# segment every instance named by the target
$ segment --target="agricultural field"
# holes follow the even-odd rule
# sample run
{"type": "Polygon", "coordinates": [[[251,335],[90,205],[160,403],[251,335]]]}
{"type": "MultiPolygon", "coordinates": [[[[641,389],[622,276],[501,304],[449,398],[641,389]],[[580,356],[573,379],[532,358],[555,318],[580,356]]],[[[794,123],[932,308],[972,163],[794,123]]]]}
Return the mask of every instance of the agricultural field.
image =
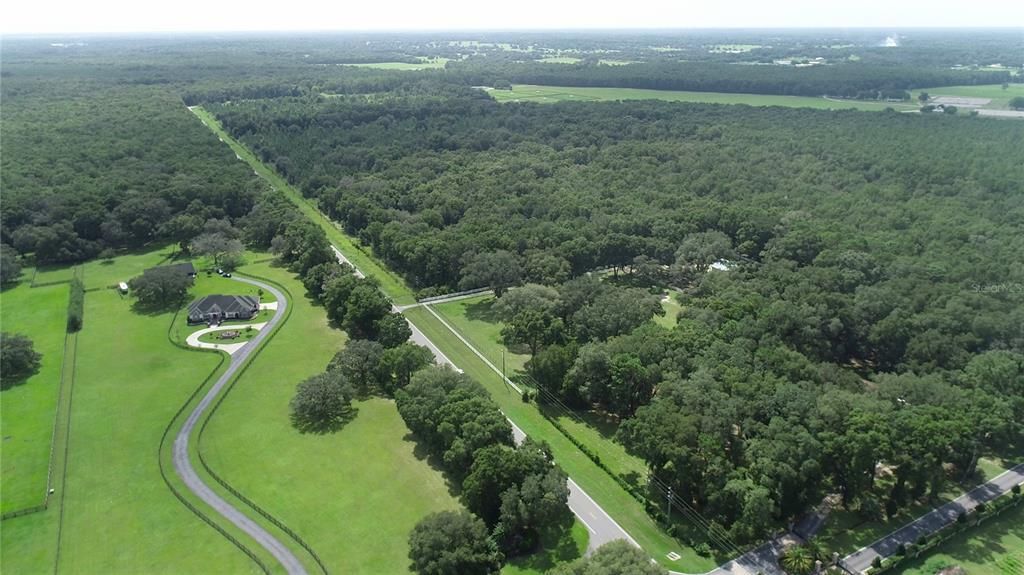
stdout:
{"type": "Polygon", "coordinates": [[[420,63],[402,62],[385,62],[371,63],[345,64],[345,66],[349,66],[387,70],[414,71],[418,70],[439,69],[443,69],[450,59],[438,57],[436,58],[420,58],[420,63]]]}
{"type": "Polygon", "coordinates": [[[959,535],[918,559],[901,565],[900,572],[904,575],[932,575],[949,567],[960,566],[970,575],[1018,575],[1024,572],[1024,505],[1019,505],[1014,509],[1006,512],[980,526],[959,535]]]}
{"type": "Polygon", "coordinates": [[[678,102],[692,102],[722,104],[743,104],[753,106],[770,106],[803,107],[821,109],[853,109],[878,111],[890,107],[897,109],[915,110],[919,107],[915,104],[908,104],[846,100],[833,100],[816,97],[678,91],[622,88],[549,86],[514,84],[510,90],[486,89],[498,102],[527,102],[550,103],[564,101],[601,101],[646,100],[651,99],[678,102]]]}
{"type": "Polygon", "coordinates": [[[0,296],[3,318],[3,332],[27,335],[33,342],[35,351],[42,354],[40,370],[23,381],[0,391],[0,434],[2,438],[2,502],[0,508],[5,513],[42,504],[45,497],[55,414],[61,381],[64,352],[69,291],[67,283],[33,288],[28,284],[34,270],[24,270],[20,283],[4,289],[0,296]]]}
{"type": "MultiPolygon", "coordinates": [[[[2,533],[2,558],[5,570],[14,573],[36,573],[70,569],[90,573],[205,572],[214,564],[220,571],[238,573],[254,572],[256,564],[204,524],[174,497],[161,478],[156,450],[166,426],[187,398],[221,363],[215,354],[194,353],[177,348],[167,338],[173,312],[141,314],[133,310],[130,301],[111,289],[87,292],[85,300],[84,327],[78,338],[65,476],[47,511],[4,521],[2,533]]],[[[115,259],[112,266],[129,277],[138,274],[153,260],[143,256],[136,267],[115,259]]]]}
{"type": "MultiPolygon", "coordinates": [[[[994,110],[1009,110],[1009,100],[1018,96],[1024,96],[1024,84],[1010,84],[1004,89],[1000,84],[965,86],[954,86],[934,88],[923,90],[934,100],[944,97],[951,98],[957,98],[978,99],[979,109],[994,110]],[[989,102],[982,103],[985,99],[989,102]]],[[[921,90],[912,91],[912,100],[916,102],[921,90]]],[[[971,109],[965,106],[964,110],[971,109]]]]}
{"type": "Polygon", "coordinates": [[[542,63],[557,64],[575,64],[581,61],[581,59],[576,57],[556,56],[546,56],[537,61],[542,63]]]}

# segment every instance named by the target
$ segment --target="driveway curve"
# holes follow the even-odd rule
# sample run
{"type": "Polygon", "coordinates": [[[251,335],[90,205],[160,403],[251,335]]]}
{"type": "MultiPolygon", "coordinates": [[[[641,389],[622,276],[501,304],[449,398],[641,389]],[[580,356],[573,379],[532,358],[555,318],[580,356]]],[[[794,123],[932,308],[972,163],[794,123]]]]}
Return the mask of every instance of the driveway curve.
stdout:
{"type": "Polygon", "coordinates": [[[175,471],[188,489],[222,516],[250,536],[278,560],[290,575],[308,575],[300,560],[282,543],[262,527],[216,493],[199,477],[189,458],[189,438],[203,414],[209,409],[212,403],[249,357],[285,316],[288,303],[283,293],[275,287],[253,279],[234,277],[234,280],[259,287],[274,295],[279,302],[277,312],[248,344],[231,355],[229,367],[214,384],[188,417],[175,439],[173,449],[173,463],[175,471]]]}

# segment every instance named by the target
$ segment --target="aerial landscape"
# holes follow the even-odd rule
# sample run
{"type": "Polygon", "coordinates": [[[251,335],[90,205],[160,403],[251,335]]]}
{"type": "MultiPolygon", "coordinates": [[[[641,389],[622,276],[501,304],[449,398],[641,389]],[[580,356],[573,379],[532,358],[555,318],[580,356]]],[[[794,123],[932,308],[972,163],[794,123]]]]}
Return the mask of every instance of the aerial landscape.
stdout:
{"type": "Polygon", "coordinates": [[[786,3],[741,1],[730,9],[670,3],[625,15],[600,6],[527,4],[507,16],[449,0],[308,13],[312,4],[207,7],[193,2],[131,11],[115,0],[84,6],[1,8],[0,84],[0,572],[15,574],[809,575],[813,574],[1024,575],[1024,10],[965,15],[962,4],[892,9],[877,1],[810,14],[786,3]]]}

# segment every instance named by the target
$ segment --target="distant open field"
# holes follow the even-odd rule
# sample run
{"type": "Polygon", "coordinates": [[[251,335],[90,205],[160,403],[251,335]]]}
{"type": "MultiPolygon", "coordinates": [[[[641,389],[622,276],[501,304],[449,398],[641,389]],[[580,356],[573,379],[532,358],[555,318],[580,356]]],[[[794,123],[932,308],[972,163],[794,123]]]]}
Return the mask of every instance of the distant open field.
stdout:
{"type": "Polygon", "coordinates": [[[69,290],[68,283],[32,288],[28,285],[33,270],[27,270],[22,275],[22,281],[14,286],[4,289],[0,296],[3,332],[24,334],[32,340],[36,351],[42,355],[41,366],[38,372],[13,386],[0,392],[0,434],[2,438],[2,485],[0,489],[0,511],[8,512],[43,504],[47,483],[47,475],[55,414],[62,369],[69,290]]]}
{"type": "Polygon", "coordinates": [[[888,107],[903,110],[918,109],[916,104],[908,104],[846,100],[841,101],[812,97],[751,94],[739,94],[712,92],[667,91],[643,89],[547,86],[516,84],[509,90],[488,89],[487,92],[500,102],[529,102],[550,103],[562,101],[609,101],[655,99],[677,102],[691,102],[729,104],[744,104],[754,106],[808,107],[822,109],[836,109],[883,110],[888,107]]]}
{"type": "Polygon", "coordinates": [[[344,64],[350,66],[389,70],[401,70],[408,71],[444,68],[449,59],[440,57],[431,59],[421,59],[420,63],[398,62],[364,63],[352,64],[344,64]]]}
{"type": "Polygon", "coordinates": [[[574,57],[556,56],[546,56],[537,61],[542,63],[563,64],[574,64],[580,62],[582,59],[574,57]]]}
{"type": "Polygon", "coordinates": [[[1005,90],[1000,84],[993,84],[989,85],[965,86],[956,86],[933,88],[912,92],[912,98],[915,103],[921,91],[927,92],[933,99],[944,96],[962,98],[976,98],[987,99],[991,101],[979,107],[984,109],[1003,110],[1009,110],[1008,103],[1011,98],[1024,95],[1024,84],[1009,84],[1005,90]]]}

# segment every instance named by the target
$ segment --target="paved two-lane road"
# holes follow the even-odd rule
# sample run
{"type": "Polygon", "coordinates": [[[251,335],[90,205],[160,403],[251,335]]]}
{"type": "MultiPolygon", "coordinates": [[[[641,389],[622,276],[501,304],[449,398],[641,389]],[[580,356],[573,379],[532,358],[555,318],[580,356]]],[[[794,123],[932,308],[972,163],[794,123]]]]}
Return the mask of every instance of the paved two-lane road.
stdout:
{"type": "Polygon", "coordinates": [[[306,571],[300,560],[282,543],[258,524],[213,491],[196,473],[189,456],[189,438],[197,423],[216,398],[253,352],[285,316],[288,303],[283,293],[274,287],[252,279],[235,277],[236,281],[252,284],[274,295],[278,302],[277,311],[262,330],[245,346],[232,355],[229,366],[191,413],[176,437],[173,449],[173,464],[176,472],[188,489],[222,516],[254,539],[282,564],[290,575],[306,575],[306,571]]]}
{"type": "Polygon", "coordinates": [[[885,558],[895,554],[901,544],[906,545],[916,542],[920,536],[931,534],[956,521],[960,513],[971,511],[980,504],[991,500],[1011,490],[1013,486],[1024,482],[1024,464],[1020,464],[955,499],[923,515],[914,521],[850,555],[842,560],[849,569],[859,572],[865,571],[876,557],[885,558]]]}

